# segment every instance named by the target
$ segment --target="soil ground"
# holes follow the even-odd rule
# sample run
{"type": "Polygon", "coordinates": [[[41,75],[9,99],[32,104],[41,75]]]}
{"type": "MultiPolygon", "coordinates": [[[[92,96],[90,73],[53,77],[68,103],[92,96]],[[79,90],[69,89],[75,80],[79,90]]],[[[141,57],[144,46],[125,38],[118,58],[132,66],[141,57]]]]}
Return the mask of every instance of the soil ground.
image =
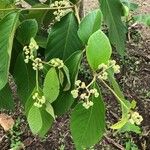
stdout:
{"type": "MultiPolygon", "coordinates": [[[[143,131],[141,135],[137,135],[131,134],[125,135],[113,134],[111,130],[108,130],[105,136],[102,141],[95,146],[95,150],[123,150],[124,144],[127,139],[132,139],[138,146],[139,150],[150,150],[150,28],[138,25],[131,30],[131,39],[127,43],[127,54],[124,68],[122,73],[118,78],[123,89],[125,96],[129,99],[133,99],[137,101],[137,109],[142,115],[144,119],[142,126],[143,131]],[[137,35],[132,34],[132,30],[139,34],[137,35]]],[[[26,150],[63,150],[63,146],[65,150],[75,150],[74,145],[72,139],[70,135],[69,126],[69,115],[65,115],[57,119],[50,133],[42,140],[37,137],[33,136],[29,129],[23,114],[19,114],[23,111],[21,107],[17,107],[16,110],[12,116],[15,119],[22,115],[18,129],[21,131],[20,139],[24,144],[26,150]]],[[[114,99],[111,95],[110,97],[106,97],[106,101],[105,102],[107,106],[107,116],[108,124],[116,122],[118,117],[118,108],[114,99]]],[[[8,150],[10,146],[10,139],[6,137],[4,132],[0,127],[0,150],[8,150]]],[[[150,12],[150,0],[141,0],[137,0],[138,4],[140,4],[140,8],[137,13],[150,12]]],[[[92,9],[97,8],[98,4],[96,0],[84,0],[84,12],[85,14],[92,9]]]]}

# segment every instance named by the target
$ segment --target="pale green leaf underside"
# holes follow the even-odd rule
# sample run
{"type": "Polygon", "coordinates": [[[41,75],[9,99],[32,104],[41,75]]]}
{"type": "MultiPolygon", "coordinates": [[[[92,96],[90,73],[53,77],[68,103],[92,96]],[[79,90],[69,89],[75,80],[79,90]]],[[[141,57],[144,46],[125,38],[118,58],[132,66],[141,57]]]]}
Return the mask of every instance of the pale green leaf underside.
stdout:
{"type": "Polygon", "coordinates": [[[40,111],[41,110],[33,105],[29,111],[27,118],[31,131],[35,134],[37,134],[40,130],[42,127],[42,119],[40,111]]]}
{"type": "Polygon", "coordinates": [[[55,101],[59,94],[60,85],[58,76],[55,68],[51,68],[48,72],[45,78],[44,82],[44,86],[43,91],[44,95],[49,102],[52,103],[54,101],[55,101]]]}

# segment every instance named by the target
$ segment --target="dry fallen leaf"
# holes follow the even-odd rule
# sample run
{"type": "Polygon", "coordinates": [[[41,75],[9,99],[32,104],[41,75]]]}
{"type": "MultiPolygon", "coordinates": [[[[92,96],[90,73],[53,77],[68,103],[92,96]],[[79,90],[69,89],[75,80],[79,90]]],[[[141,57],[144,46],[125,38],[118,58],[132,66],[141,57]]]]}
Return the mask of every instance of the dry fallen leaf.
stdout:
{"type": "Polygon", "coordinates": [[[8,130],[12,129],[13,125],[14,125],[14,121],[12,117],[7,115],[7,114],[2,113],[1,115],[0,113],[0,124],[3,128],[5,131],[10,131],[8,130]]]}

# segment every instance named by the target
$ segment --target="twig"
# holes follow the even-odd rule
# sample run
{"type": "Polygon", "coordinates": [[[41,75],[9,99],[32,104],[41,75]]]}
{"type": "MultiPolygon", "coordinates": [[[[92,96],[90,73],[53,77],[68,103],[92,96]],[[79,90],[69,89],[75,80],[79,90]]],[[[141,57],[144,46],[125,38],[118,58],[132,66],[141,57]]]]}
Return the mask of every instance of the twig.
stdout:
{"type": "Polygon", "coordinates": [[[3,135],[0,139],[0,144],[2,141],[6,136],[7,135],[3,135]]]}
{"type": "Polygon", "coordinates": [[[45,7],[41,8],[43,7],[39,8],[30,7],[32,8],[28,7],[30,8],[8,8],[0,9],[0,11],[4,11],[13,10],[21,10],[19,11],[28,10],[51,10],[64,9],[69,9],[74,7],[75,6],[71,6],[67,7],[47,7],[43,8],[45,7]]]}
{"type": "Polygon", "coordinates": [[[112,144],[120,150],[125,150],[125,148],[121,145],[116,142],[112,139],[108,137],[106,135],[104,136],[105,138],[108,142],[108,143],[112,144]]]}

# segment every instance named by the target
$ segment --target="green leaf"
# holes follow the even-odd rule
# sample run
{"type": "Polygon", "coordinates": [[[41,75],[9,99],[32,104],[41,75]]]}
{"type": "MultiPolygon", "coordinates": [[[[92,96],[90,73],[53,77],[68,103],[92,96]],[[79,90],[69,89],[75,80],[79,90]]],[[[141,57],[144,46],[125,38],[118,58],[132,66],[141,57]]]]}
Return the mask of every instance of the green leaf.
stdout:
{"type": "Polygon", "coordinates": [[[141,23],[150,27],[150,14],[141,14],[139,15],[133,16],[133,18],[136,22],[141,23]]]}
{"type": "Polygon", "coordinates": [[[140,127],[139,127],[134,124],[129,123],[131,122],[127,122],[120,130],[120,132],[124,133],[125,132],[134,132],[138,134],[142,133],[141,132],[141,131],[140,127]]]}
{"type": "Polygon", "coordinates": [[[27,117],[30,110],[34,104],[35,100],[34,101],[32,97],[35,92],[37,92],[37,90],[35,86],[32,92],[31,92],[27,100],[26,99],[25,108],[25,113],[27,117]]]}
{"type": "MultiPolygon", "coordinates": [[[[14,8],[15,7],[14,4],[13,0],[0,0],[0,9],[10,8],[14,8]]],[[[10,10],[6,11],[0,11],[0,20],[2,18],[7,14],[11,12],[10,10]]]]}
{"type": "Polygon", "coordinates": [[[54,109],[53,109],[52,105],[48,102],[47,101],[45,110],[55,119],[54,109]]]}
{"type": "Polygon", "coordinates": [[[4,8],[9,7],[13,4],[13,0],[0,0],[1,6],[0,4],[0,8],[4,8]]]}
{"type": "Polygon", "coordinates": [[[132,139],[128,140],[125,144],[126,144],[126,146],[125,150],[139,150],[138,146],[135,144],[134,143],[132,139]]]}
{"type": "MultiPolygon", "coordinates": [[[[113,71],[110,69],[106,72],[108,72],[108,79],[111,86],[112,84],[113,89],[119,98],[128,106],[130,104],[129,101],[125,100],[124,94],[123,93],[120,88],[120,87],[115,78],[114,75],[113,71]]],[[[128,110],[119,100],[118,102],[120,103],[122,110],[122,118],[126,117],[126,116],[129,111],[130,107],[129,108],[128,110]]]]}
{"type": "Polygon", "coordinates": [[[128,116],[127,116],[123,118],[122,119],[110,127],[112,129],[121,129],[128,121],[128,116]]]}
{"type": "Polygon", "coordinates": [[[71,90],[67,91],[67,92],[61,90],[60,93],[60,94],[57,99],[53,104],[54,110],[56,115],[61,115],[68,111],[72,104],[73,104],[74,100],[73,95],[72,97],[71,91],[73,88],[74,90],[74,84],[76,80],[78,74],[80,63],[81,63],[82,55],[83,54],[82,51],[77,51],[75,52],[66,60],[65,65],[68,67],[70,75],[71,84],[72,86],[71,85],[71,90]]]}
{"type": "Polygon", "coordinates": [[[47,44],[47,38],[43,36],[37,36],[36,35],[35,40],[39,46],[45,49],[47,44]]]}
{"type": "MultiPolygon", "coordinates": [[[[35,10],[37,11],[33,10],[30,10],[27,17],[29,19],[36,19],[36,20],[38,23],[39,27],[43,26],[44,18],[46,19],[46,15],[48,12],[48,10],[45,10],[41,8],[43,8],[50,7],[48,5],[44,4],[37,4],[33,6],[32,4],[33,9],[34,8],[40,8],[42,9],[40,10],[35,10]]],[[[48,17],[49,20],[46,20],[49,21],[50,20],[51,21],[48,17]]]]}
{"type": "Polygon", "coordinates": [[[112,50],[109,40],[105,34],[100,30],[97,31],[91,35],[88,41],[88,43],[86,53],[87,59],[89,64],[93,70],[97,70],[99,65],[102,63],[107,63],[110,58],[112,51],[112,50]]]}
{"type": "Polygon", "coordinates": [[[51,68],[48,72],[45,78],[44,82],[44,86],[43,91],[44,95],[49,102],[51,103],[56,100],[59,94],[59,90],[60,86],[59,79],[55,68],[51,68]]]}
{"type": "Polygon", "coordinates": [[[81,42],[78,37],[77,32],[78,28],[78,24],[75,16],[74,13],[69,13],[69,14],[62,18],[61,21],[56,23],[52,28],[50,32],[48,41],[47,45],[46,54],[47,60],[49,60],[53,58],[59,58],[63,60],[65,60],[72,54],[76,51],[82,49],[82,45],[81,42]]]}
{"type": "MultiPolygon", "coordinates": [[[[46,105],[46,106],[43,110],[43,108],[40,109],[36,107],[33,105],[35,101],[32,98],[32,93],[26,104],[25,110],[26,112],[27,119],[29,123],[29,125],[31,129],[34,134],[38,134],[40,137],[44,137],[44,136],[48,131],[51,127],[54,119],[53,120],[54,116],[53,110],[52,108],[50,104],[49,106],[47,102],[46,105]],[[35,115],[33,114],[36,113],[35,115]]],[[[33,90],[33,94],[34,92],[36,90],[33,90]]]]}
{"type": "Polygon", "coordinates": [[[70,89],[71,85],[69,72],[68,68],[65,66],[64,65],[63,70],[67,79],[67,82],[63,90],[66,91],[68,91],[70,89]]]}
{"type": "Polygon", "coordinates": [[[100,10],[98,9],[96,10],[95,10],[91,12],[84,18],[83,19],[80,24],[79,27],[78,34],[80,38],[84,44],[87,44],[89,37],[95,32],[100,29],[102,22],[102,14],[100,10]]]}
{"type": "Polygon", "coordinates": [[[101,8],[104,18],[105,21],[108,26],[109,30],[109,38],[111,42],[116,48],[118,53],[123,57],[125,54],[125,44],[126,34],[126,30],[127,30],[123,23],[121,19],[122,13],[123,15],[122,2],[121,4],[120,0],[99,0],[101,8]]]}
{"type": "Polygon", "coordinates": [[[134,11],[139,7],[137,3],[134,3],[129,0],[122,0],[120,1],[130,9],[128,10],[134,11]]]}
{"type": "Polygon", "coordinates": [[[30,128],[33,133],[33,134],[37,134],[40,130],[42,127],[42,118],[41,114],[40,109],[36,107],[33,105],[29,111],[27,118],[29,125],[30,128]]]}
{"type": "Polygon", "coordinates": [[[33,39],[36,35],[38,31],[38,25],[36,20],[34,19],[29,19],[24,21],[23,21],[18,28],[16,32],[17,39],[21,44],[26,45],[31,42],[30,41],[30,40],[33,36],[33,39]]]}
{"type": "Polygon", "coordinates": [[[57,115],[61,115],[67,112],[70,108],[74,101],[74,99],[71,94],[71,91],[66,91],[68,92],[61,91],[57,99],[53,104],[55,114],[57,115]]]}
{"type": "MultiPolygon", "coordinates": [[[[101,96],[100,96],[97,98],[96,99],[93,95],[90,100],[93,101],[94,105],[88,109],[85,109],[82,105],[82,103],[79,103],[75,108],[72,113],[71,118],[71,133],[76,146],[82,148],[80,149],[89,148],[98,142],[102,137],[104,133],[105,127],[105,109],[103,101],[101,96]]],[[[96,87],[100,94],[100,92],[98,88],[96,85],[96,87]]]]}
{"type": "Polygon", "coordinates": [[[25,105],[25,104],[32,92],[35,86],[35,72],[32,67],[31,64],[26,65],[24,61],[24,58],[22,53],[18,55],[14,69],[13,76],[15,80],[15,82],[17,86],[17,92],[20,98],[22,103],[25,105]]]}
{"type": "Polygon", "coordinates": [[[14,107],[14,103],[13,99],[12,92],[8,84],[6,84],[4,88],[0,91],[0,108],[12,110],[14,107]]]}
{"type": "Polygon", "coordinates": [[[0,90],[6,85],[8,78],[10,64],[11,54],[13,42],[15,32],[18,21],[19,13],[14,12],[12,13],[11,13],[4,17],[3,20],[0,21],[0,77],[1,75],[0,82],[0,90]]]}
{"type": "Polygon", "coordinates": [[[53,118],[47,111],[43,110],[41,110],[42,123],[42,127],[38,133],[40,137],[44,137],[47,132],[48,132],[51,127],[53,123],[53,118]]]}
{"type": "Polygon", "coordinates": [[[73,53],[65,62],[65,64],[69,70],[71,83],[72,87],[73,88],[74,88],[74,84],[77,78],[79,69],[83,55],[83,52],[81,51],[77,51],[73,53]]]}
{"type": "Polygon", "coordinates": [[[59,80],[61,85],[63,86],[64,79],[64,75],[62,71],[62,70],[59,69],[59,80]]]}
{"type": "Polygon", "coordinates": [[[23,51],[23,47],[22,46],[15,37],[13,41],[13,46],[12,50],[11,59],[9,71],[11,75],[12,74],[13,76],[14,69],[18,55],[23,51]]]}

